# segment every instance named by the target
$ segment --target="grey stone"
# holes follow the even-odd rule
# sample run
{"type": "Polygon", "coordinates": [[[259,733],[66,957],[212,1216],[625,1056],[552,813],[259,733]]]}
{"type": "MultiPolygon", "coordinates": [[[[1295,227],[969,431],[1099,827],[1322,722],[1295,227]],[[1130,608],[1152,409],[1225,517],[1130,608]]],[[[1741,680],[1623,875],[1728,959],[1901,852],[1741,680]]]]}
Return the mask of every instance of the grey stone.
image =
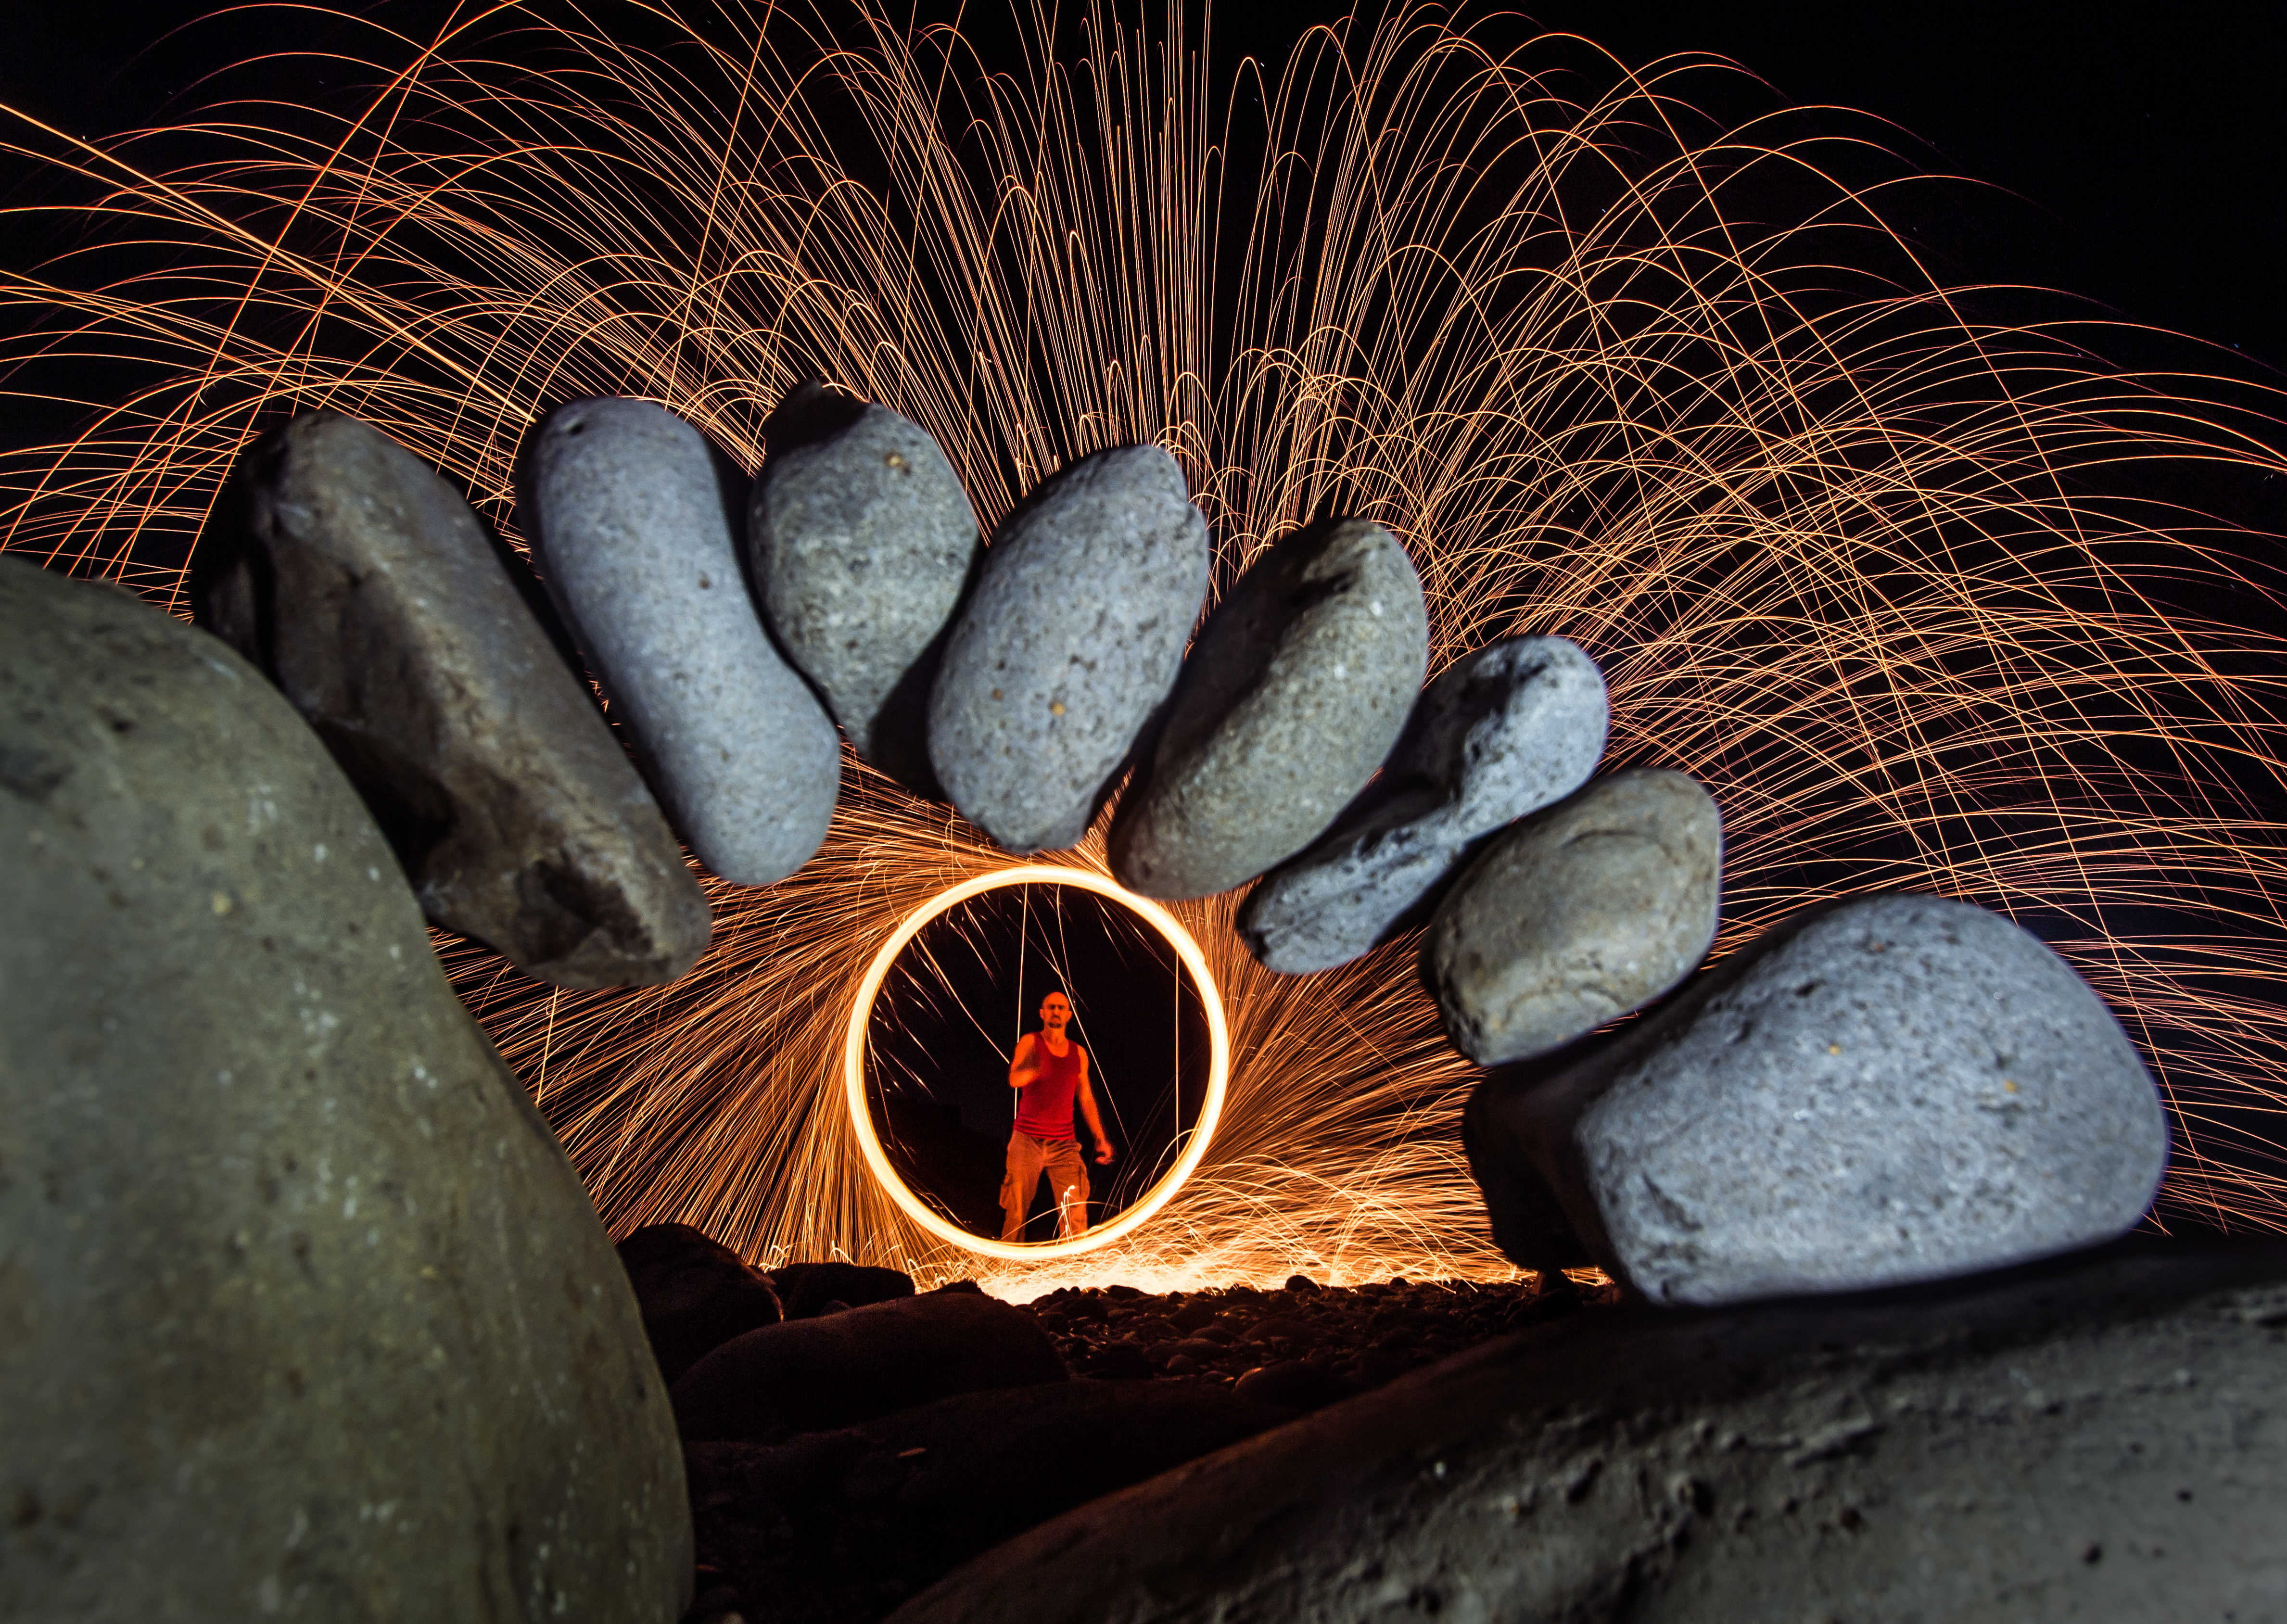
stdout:
{"type": "Polygon", "coordinates": [[[0,558],[0,1616],[13,1620],[579,1618],[673,1621],[689,1592],[691,1531],[669,1405],[610,1240],[551,1134],[451,991],[386,843],[328,752],[268,681],[221,642],[144,605],[0,558]]]}
{"type": "Polygon", "coordinates": [[[198,620],[271,676],[361,792],[433,923],[488,944],[528,973],[574,988],[672,981],[690,968],[708,942],[710,911],[661,814],[586,692],[535,623],[469,504],[431,470],[377,430],[329,410],[300,415],[250,448],[195,555],[192,592],[198,620]]]}
{"type": "Polygon", "coordinates": [[[520,473],[519,502],[539,574],[630,733],[651,782],[691,848],[713,872],[738,884],[765,885],[795,872],[822,843],[839,788],[840,750],[832,724],[812,693],[770,643],[746,589],[732,532],[746,506],[742,483],[692,426],[649,402],[604,398],[561,407],[534,431],[520,473]]]}
{"type": "Polygon", "coordinates": [[[1721,813],[1704,788],[1682,773],[1636,768],[1605,778],[1503,833],[1466,871],[1437,909],[1424,935],[1423,963],[1451,1039],[1470,1059],[1487,1066],[1547,1053],[1660,996],[1683,980],[1712,946],[1721,906],[1721,813]]]}
{"type": "Polygon", "coordinates": [[[1172,687],[1209,580],[1206,521],[1189,502],[1180,466],[1156,445],[1112,448],[1080,458],[1046,480],[1002,523],[986,553],[977,586],[956,623],[930,698],[929,750],[939,780],[959,810],[1005,849],[1019,852],[1068,846],[1080,838],[1147,722],[1172,687]]]}
{"type": "Polygon", "coordinates": [[[1303,973],[1327,969],[1359,956],[1420,918],[1484,836],[1571,793],[1588,779],[1603,750],[1609,717],[1605,685],[1595,661],[1563,638],[1530,636],[1499,642],[1456,661],[1425,690],[1380,776],[1314,848],[1264,878],[1240,909],[1236,926],[1257,958],[1274,971],[1303,973]]]}
{"type": "Polygon", "coordinates": [[[793,391],[764,427],[771,451],[753,489],[748,534],[755,585],[779,644],[814,685],[860,756],[918,792],[934,791],[926,749],[927,697],[955,610],[981,548],[977,524],[956,473],[936,441],[923,429],[881,406],[855,402],[811,381],[793,391]]]}
{"type": "Polygon", "coordinates": [[[2164,1172],[2168,1133],[2156,1090],[2117,1023],[2092,989],[2046,946],[2007,920],[1957,900],[1906,895],[1864,899],[1808,912],[1744,950],[1618,1042],[1542,1081],[1497,1074],[1480,1086],[1466,1113],[1471,1156],[1501,1246],[1518,1261],[1570,1249],[1565,1225],[1599,1264],[1658,1302],[1707,1305],[1781,1293],[1848,1290],[1929,1279],[2039,1257],[2111,1238],[2140,1220],[2164,1172]]]}
{"type": "Polygon", "coordinates": [[[1427,620],[1419,578],[1403,546],[1382,527],[1359,519],[1328,519],[1280,539],[1248,568],[1207,619],[1185,664],[1149,767],[1126,795],[1111,836],[1111,866],[1124,884],[1144,895],[1178,899],[1215,894],[1247,881],[1316,839],[1373,774],[1399,735],[1420,685],[1427,655],[1427,620]]]}
{"type": "Polygon", "coordinates": [[[1663,1624],[1711,1620],[1943,1620],[1968,1624],[2283,1617],[2287,1604],[2287,1247],[2271,1240],[2251,1247],[2141,1244],[2003,1275],[1867,1298],[1802,1300],[1682,1317],[1642,1305],[1585,1314],[1504,1339],[1071,1511],[977,1557],[890,1615],[894,1624],[1201,1624],[1215,1620],[1610,1620],[1663,1624]]]}

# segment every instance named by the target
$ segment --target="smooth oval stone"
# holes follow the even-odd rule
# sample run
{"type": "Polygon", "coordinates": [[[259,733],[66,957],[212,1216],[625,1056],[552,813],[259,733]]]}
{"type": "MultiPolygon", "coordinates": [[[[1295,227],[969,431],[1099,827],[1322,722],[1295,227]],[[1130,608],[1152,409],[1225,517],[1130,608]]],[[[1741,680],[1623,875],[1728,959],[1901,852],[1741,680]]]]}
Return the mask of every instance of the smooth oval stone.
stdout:
{"type": "Polygon", "coordinates": [[[1007,851],[1066,847],[1079,840],[1126,762],[1139,733],[1172,687],[1209,580],[1206,521],[1189,501],[1180,465],[1160,447],[1142,444],[1100,451],[1075,461],[1041,484],[1002,524],[985,556],[977,586],[956,623],[931,695],[929,749],[938,777],[959,810],[1007,851]]]}
{"type": "Polygon", "coordinates": [[[1552,1050],[1660,996],[1687,978],[1713,943],[1721,900],[1721,816],[1706,790],[1684,774],[1636,768],[1602,780],[1512,828],[1484,850],[1438,908],[1424,935],[1423,964],[1452,1042],[1481,1066],[1516,1060],[1552,1050]]]}
{"type": "Polygon", "coordinates": [[[491,946],[528,973],[575,988],[670,982],[690,969],[709,939],[710,910],[658,807],[585,691],[527,610],[478,518],[455,490],[386,435],[351,417],[323,410],[301,414],[249,450],[194,556],[193,598],[198,621],[264,669],[332,752],[385,831],[431,921],[491,946]]]}
{"type": "Polygon", "coordinates": [[[691,1525],[671,1414],[627,1283],[588,1197],[549,1129],[460,1003],[431,955],[423,916],[354,788],[277,689],[220,641],[138,601],[0,558],[0,1464],[12,1515],[0,1565],[0,1617],[12,1619],[677,1620],[690,1591],[691,1525]]]}
{"type": "Polygon", "coordinates": [[[839,747],[832,724],[809,688],[771,646],[745,587],[732,531],[745,505],[741,482],[690,424],[647,401],[599,398],[557,409],[534,431],[521,471],[519,501],[538,573],[637,744],[638,757],[676,826],[707,867],[738,884],[766,885],[795,871],[822,843],[839,787],[839,747]]]}
{"type": "Polygon", "coordinates": [[[1381,526],[1358,519],[1329,519],[1280,539],[1249,567],[1207,619],[1184,669],[1147,773],[1127,795],[1111,836],[1111,866],[1124,884],[1145,896],[1177,899],[1214,895],[1250,879],[1316,839],[1378,769],[1402,730],[1420,687],[1427,654],[1427,618],[1419,578],[1403,546],[1381,526]]]}
{"type": "Polygon", "coordinates": [[[1240,909],[1236,927],[1261,963],[1282,973],[1316,972],[1354,959],[1420,918],[1484,836],[1571,793],[1588,779],[1602,752],[1610,718],[1605,685],[1595,661],[1563,638],[1530,636],[1498,642],[1454,663],[1425,690],[1380,776],[1317,846],[1266,876],[1240,909]]]}
{"type": "Polygon", "coordinates": [[[926,749],[927,697],[949,625],[981,546],[977,527],[957,475],[937,442],[923,429],[881,406],[857,402],[811,381],[793,391],[764,427],[771,451],[753,489],[748,533],[756,587],[779,645],[813,684],[860,756],[922,794],[935,788],[926,749]]]}
{"type": "Polygon", "coordinates": [[[2006,919],[1961,901],[1894,894],[1813,908],[1741,952],[1612,1046],[1544,1081],[1493,1076],[1468,1107],[1469,1152],[1504,1251],[1519,1260],[1580,1244],[1604,1268],[1658,1302],[1706,1305],[1777,1295],[1899,1285],[2031,1260],[2101,1241],[2133,1227],[2149,1206],[2166,1164],[2167,1129],[2157,1091],[2119,1025],[2094,992],[2044,944],[2006,919]]]}

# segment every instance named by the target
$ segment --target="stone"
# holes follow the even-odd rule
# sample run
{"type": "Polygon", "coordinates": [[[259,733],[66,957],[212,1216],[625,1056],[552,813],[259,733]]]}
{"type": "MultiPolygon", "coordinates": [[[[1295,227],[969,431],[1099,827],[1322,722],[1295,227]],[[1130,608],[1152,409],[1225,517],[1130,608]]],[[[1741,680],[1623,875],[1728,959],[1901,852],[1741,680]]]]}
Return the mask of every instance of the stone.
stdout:
{"type": "Polygon", "coordinates": [[[320,1618],[343,1620],[583,1618],[673,1622],[690,1590],[690,1522],[670,1413],[626,1281],[588,1197],[552,1135],[455,995],[431,952],[423,915],[359,795],[284,697],[226,644],[134,599],[0,558],[0,1616],[13,1620],[320,1618]]]}
{"type": "Polygon", "coordinates": [[[2085,1247],[2126,1231],[2141,1218],[2164,1170],[2168,1130],[2156,1089],[2119,1025],[2090,987],[2040,941],[2002,917],[1950,899],[1891,894],[1807,911],[1739,953],[1615,1042],[1540,1080],[1496,1073],[1476,1089],[1466,1112],[1468,1144],[1500,1244],[1513,1259],[1562,1256],[1577,1241],[1599,1266],[1658,1303],[1707,1305],[1784,1293],[1853,1290],[1963,1273],[2085,1247]]]}
{"type": "Polygon", "coordinates": [[[785,1304],[786,1319],[812,1318],[828,1302],[837,1301],[850,1308],[914,1296],[913,1278],[900,1271],[883,1267],[860,1265],[837,1260],[782,1265],[769,1276],[785,1304]]]}
{"type": "Polygon", "coordinates": [[[577,401],[551,412],[527,440],[518,475],[518,502],[538,573],[632,738],[639,761],[682,836],[708,868],[736,884],[764,886],[795,872],[821,844],[837,796],[841,756],[833,725],[810,689],[772,646],[748,593],[733,534],[746,509],[744,482],[690,424],[647,401],[602,399],[577,401]]]}
{"type": "Polygon", "coordinates": [[[1705,789],[1683,774],[1657,769],[1633,769],[1607,777],[1512,828],[1490,844],[1455,883],[1424,932],[1422,963],[1452,1042],[1476,1064],[1492,1066],[1549,1052],[1659,997],[1687,978],[1713,943],[1721,900],[1721,815],[1705,789]]]}
{"type": "Polygon", "coordinates": [[[976,589],[954,625],[930,698],[928,749],[938,779],[961,812],[1004,849],[1019,852],[1069,846],[1080,839],[1128,761],[1139,735],[1172,688],[1209,581],[1207,523],[1189,501],[1181,467],[1159,447],[1136,444],[1080,457],[1043,482],[1003,521],[986,553],[976,589]]]}
{"type": "Polygon", "coordinates": [[[1428,648],[1427,614],[1418,575],[1402,543],[1368,519],[1331,518],[1285,536],[1259,557],[1208,617],[1184,666],[1148,769],[1126,795],[1112,828],[1109,852],[1115,876],[1139,894],[1173,899],[1215,895],[1247,881],[1317,839],[1381,764],[1401,732],[1421,685],[1428,648]]]}
{"type": "Polygon", "coordinates": [[[1605,685],[1595,662],[1566,638],[1527,636],[1499,642],[1454,662],[1424,691],[1380,775],[1316,846],[1266,876],[1241,907],[1236,927],[1259,962],[1281,973],[1308,973],[1345,963],[1422,920],[1487,835],[1575,791],[1589,779],[1603,750],[1610,717],[1605,685]]]}
{"type": "Polygon", "coordinates": [[[303,412],[248,450],[194,554],[191,592],[197,620],[265,671],[327,745],[384,829],[431,921],[492,947],[527,973],[571,987],[661,984],[685,974],[708,942],[710,910],[658,808],[580,681],[567,669],[520,598],[483,526],[463,499],[433,471],[376,429],[333,411],[303,412]]]}
{"type": "Polygon", "coordinates": [[[691,1225],[670,1223],[643,1226],[622,1239],[616,1248],[631,1287],[663,1381],[670,1386],[705,1354],[752,1329],[778,1323],[784,1315],[772,1281],[728,1248],[691,1225]]]}
{"type": "Polygon", "coordinates": [[[1964,1624],[2277,1617],[2287,1591],[2287,1245],[2140,1241],[2001,1275],[1853,1299],[1811,1298],[1680,1317],[1645,1304],[1576,1316],[1497,1341],[1064,1514],[978,1556],[890,1614],[894,1624],[1136,1624],[1142,1620],[1627,1620],[1635,1624],[1723,1620],[1943,1619],[1964,1624]]]}
{"type": "Polygon", "coordinates": [[[927,699],[953,617],[981,551],[977,524],[958,476],[937,442],[922,428],[881,406],[859,403],[813,380],[796,386],[764,425],[770,452],[753,488],[748,530],[753,580],[778,644],[814,685],[860,757],[920,794],[938,792],[927,754],[927,699]]]}
{"type": "Polygon", "coordinates": [[[1054,1345],[1028,1311],[980,1295],[934,1294],[889,1301],[754,1330],[716,1350],[685,1373],[670,1392],[684,1438],[774,1442],[799,1433],[835,1429],[958,1393],[1064,1382],[1069,1375],[1054,1345]]]}

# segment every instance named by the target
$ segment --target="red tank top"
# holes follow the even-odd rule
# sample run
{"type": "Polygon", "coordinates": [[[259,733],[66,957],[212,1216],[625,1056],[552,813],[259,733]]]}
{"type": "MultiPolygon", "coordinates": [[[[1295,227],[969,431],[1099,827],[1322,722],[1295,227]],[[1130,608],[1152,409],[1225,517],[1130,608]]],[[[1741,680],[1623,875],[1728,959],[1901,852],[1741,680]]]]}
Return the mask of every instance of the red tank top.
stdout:
{"type": "Polygon", "coordinates": [[[1074,1141],[1074,1101],[1082,1066],[1080,1045],[1068,1040],[1065,1055],[1059,1057],[1049,1051],[1044,1033],[1034,1033],[1032,1060],[1043,1068],[1024,1089],[1015,1124],[1016,1130],[1033,1138],[1052,1141],[1074,1141]]]}

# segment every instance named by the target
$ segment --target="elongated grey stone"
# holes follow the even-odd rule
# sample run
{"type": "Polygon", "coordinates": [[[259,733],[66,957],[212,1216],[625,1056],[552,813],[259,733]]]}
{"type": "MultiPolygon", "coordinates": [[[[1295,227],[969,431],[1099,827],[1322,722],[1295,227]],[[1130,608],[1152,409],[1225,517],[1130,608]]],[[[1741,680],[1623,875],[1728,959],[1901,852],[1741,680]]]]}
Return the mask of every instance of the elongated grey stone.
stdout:
{"type": "Polygon", "coordinates": [[[542,581],[630,733],[653,787],[691,848],[714,873],[740,884],[766,885],[795,871],[822,843],[839,788],[839,748],[831,722],[808,687],[770,644],[744,584],[732,529],[746,505],[742,483],[692,426],[650,402],[601,398],[576,402],[552,412],[528,441],[518,495],[542,581]]]}
{"type": "Polygon", "coordinates": [[[669,981],[689,970],[709,939],[709,909],[661,812],[585,690],[549,645],[467,503],[424,464],[377,430],[330,410],[304,413],[250,448],[198,550],[192,585],[197,619],[265,670],[333,753],[384,829],[431,921],[492,946],[526,972],[575,988],[669,981]]]}
{"type": "Polygon", "coordinates": [[[1499,642],[1454,662],[1425,690],[1380,776],[1316,846],[1265,877],[1239,911],[1237,928],[1258,959],[1275,971],[1302,973],[1327,969],[1357,957],[1421,917],[1467,860],[1474,844],[1504,825],[1569,795],[1588,779],[1603,750],[1609,717],[1605,684],[1594,661],[1563,638],[1530,636],[1499,642]]]}
{"type": "Polygon", "coordinates": [[[138,602],[0,560],[0,1617],[13,1620],[306,1618],[342,1621],[581,1619],[672,1624],[690,1597],[692,1531],[672,1415],[627,1281],[587,1195],[552,1135],[447,983],[392,853],[339,767],[276,689],[223,642],[138,602]]]}
{"type": "Polygon", "coordinates": [[[1542,1082],[1495,1076],[1479,1087],[1467,1111],[1470,1155],[1504,1250],[1520,1260],[1579,1245],[1600,1264],[1657,1301],[1687,1305],[1907,1283],[2042,1257],[2105,1240],[2135,1225],[2156,1189],[2166,1160],[2167,1129],[2156,1089],[2118,1024],[2091,988],[2045,945],[2007,920],[1961,901],[1895,894],[1812,909],[1760,939],[1615,1044],[1542,1082]]]}
{"type": "Polygon", "coordinates": [[[754,487],[748,534],[756,586],[779,644],[817,688],[859,755],[921,794],[933,793],[936,784],[927,759],[927,698],[949,627],[980,547],[976,521],[957,475],[937,442],[923,429],[881,406],[859,403],[811,381],[796,386],[765,425],[771,452],[754,487]]]}
{"type": "Polygon", "coordinates": [[[1705,789],[1682,773],[1636,768],[1593,782],[1575,796],[1519,823],[1492,844],[1455,884],[1424,932],[1424,965],[1451,1039],[1472,1060],[1489,1066],[1548,1052],[1660,996],[1686,978],[1712,946],[1721,909],[1721,813],[1705,789]]]}
{"type": "Polygon", "coordinates": [[[1046,480],[1003,522],[986,554],[977,587],[956,623],[931,695],[929,751],[940,781],[958,809],[1006,850],[1019,852],[1068,846],[1080,838],[1146,723],[1171,689],[1209,579],[1206,521],[1189,502],[1181,469],[1171,456],[1154,445],[1113,448],[1080,458],[1046,480]]]}
{"type": "Polygon", "coordinates": [[[1419,578],[1403,546],[1384,527],[1363,519],[1328,519],[1279,540],[1250,566],[1208,618],[1186,663],[1147,772],[1127,795],[1111,836],[1111,865],[1122,883],[1146,896],[1177,899],[1214,895],[1246,881],[1316,839],[1376,771],[1401,732],[1420,686],[1427,654],[1427,620],[1419,578]]]}

